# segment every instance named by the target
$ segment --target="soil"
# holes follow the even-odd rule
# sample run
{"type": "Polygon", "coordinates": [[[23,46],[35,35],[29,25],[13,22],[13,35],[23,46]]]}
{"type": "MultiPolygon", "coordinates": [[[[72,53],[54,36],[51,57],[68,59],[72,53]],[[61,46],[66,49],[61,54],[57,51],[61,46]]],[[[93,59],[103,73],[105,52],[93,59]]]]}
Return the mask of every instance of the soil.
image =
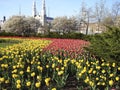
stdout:
{"type": "Polygon", "coordinates": [[[60,90],[78,90],[76,86],[77,86],[78,83],[76,77],[74,76],[69,76],[67,80],[66,84],[63,88],[63,89],[60,90]]]}

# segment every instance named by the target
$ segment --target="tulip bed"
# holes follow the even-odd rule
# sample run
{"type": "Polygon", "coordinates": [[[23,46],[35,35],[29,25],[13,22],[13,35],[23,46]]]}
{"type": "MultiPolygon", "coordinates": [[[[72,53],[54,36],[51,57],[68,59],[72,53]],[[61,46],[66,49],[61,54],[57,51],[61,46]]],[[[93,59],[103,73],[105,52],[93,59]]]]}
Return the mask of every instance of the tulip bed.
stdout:
{"type": "Polygon", "coordinates": [[[55,55],[58,55],[58,57],[60,53],[60,56],[65,57],[77,58],[79,56],[83,53],[83,47],[89,44],[88,43],[88,42],[81,40],[67,39],[52,39],[51,38],[52,42],[48,47],[44,48],[44,50],[49,52],[55,55]],[[62,53],[63,55],[64,56],[61,55],[62,53]]]}
{"type": "Polygon", "coordinates": [[[114,63],[107,62],[103,60],[99,60],[90,55],[84,54],[83,46],[89,45],[87,44],[89,43],[81,40],[56,39],[22,39],[16,38],[18,39],[11,39],[7,38],[4,40],[16,40],[21,43],[19,43],[9,46],[5,48],[0,48],[0,90],[59,90],[63,89],[66,84],[67,79],[70,75],[75,76],[77,80],[77,84],[76,88],[78,88],[78,90],[82,90],[86,88],[88,90],[104,90],[104,89],[108,90],[112,88],[116,88],[116,89],[120,87],[120,66],[116,63],[112,62],[114,63]]]}

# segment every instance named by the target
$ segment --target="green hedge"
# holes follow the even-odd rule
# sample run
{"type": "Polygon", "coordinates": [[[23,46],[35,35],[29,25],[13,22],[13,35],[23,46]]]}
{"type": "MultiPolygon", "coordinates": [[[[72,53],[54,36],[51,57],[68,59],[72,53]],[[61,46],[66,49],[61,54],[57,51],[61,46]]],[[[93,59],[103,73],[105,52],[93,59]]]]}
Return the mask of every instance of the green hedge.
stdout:
{"type": "Polygon", "coordinates": [[[55,32],[51,32],[47,34],[40,34],[40,33],[35,35],[35,34],[19,35],[19,34],[12,33],[8,32],[10,33],[6,32],[0,32],[0,36],[17,36],[30,37],[34,37],[47,38],[56,38],[69,39],[77,39],[88,40],[89,42],[89,40],[91,36],[92,35],[85,35],[81,33],[73,33],[75,32],[70,33],[66,33],[62,35],[58,34],[60,33],[55,32]]]}

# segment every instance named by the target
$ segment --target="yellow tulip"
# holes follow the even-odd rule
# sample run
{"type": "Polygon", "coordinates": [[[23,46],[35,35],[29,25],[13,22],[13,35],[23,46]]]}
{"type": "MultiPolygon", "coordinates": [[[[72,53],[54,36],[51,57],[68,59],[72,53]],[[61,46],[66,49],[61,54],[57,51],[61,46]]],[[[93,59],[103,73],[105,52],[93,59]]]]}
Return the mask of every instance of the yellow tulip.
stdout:
{"type": "Polygon", "coordinates": [[[99,79],[97,76],[96,80],[98,81],[99,79]]]}
{"type": "Polygon", "coordinates": [[[27,83],[26,81],[26,86],[28,86],[28,88],[31,84],[31,82],[29,80],[27,83]]]}
{"type": "Polygon", "coordinates": [[[6,80],[5,83],[8,84],[9,82],[9,80],[6,80]]]}
{"type": "Polygon", "coordinates": [[[58,69],[60,68],[56,68],[56,71],[60,70],[58,69]]]}
{"type": "Polygon", "coordinates": [[[40,65],[40,62],[38,62],[38,65],[40,65]]]}
{"type": "Polygon", "coordinates": [[[17,69],[16,69],[11,72],[13,73],[17,73],[17,69]]]}
{"type": "Polygon", "coordinates": [[[114,75],[115,74],[110,74],[110,77],[113,77],[114,75]]]}
{"type": "Polygon", "coordinates": [[[101,67],[100,66],[96,66],[96,69],[100,70],[101,67]]]}
{"type": "Polygon", "coordinates": [[[59,71],[58,74],[59,76],[63,74],[65,72],[63,71],[59,71]]]}
{"type": "Polygon", "coordinates": [[[27,69],[28,74],[30,71],[30,69],[27,69]]]}
{"type": "Polygon", "coordinates": [[[53,68],[55,68],[55,64],[53,62],[52,67],[53,68]]]}
{"type": "Polygon", "coordinates": [[[31,72],[31,77],[34,77],[35,76],[35,72],[33,72],[32,74],[31,72]]]}
{"type": "Polygon", "coordinates": [[[37,76],[37,80],[41,80],[43,78],[41,76],[37,76]]]}
{"type": "Polygon", "coordinates": [[[46,65],[46,68],[49,68],[49,65],[46,65]]]}
{"type": "Polygon", "coordinates": [[[108,64],[107,62],[106,66],[110,66],[109,62],[108,64]]]}
{"type": "Polygon", "coordinates": [[[13,69],[16,69],[16,66],[13,66],[13,69]]]}
{"type": "Polygon", "coordinates": [[[92,86],[94,86],[94,82],[90,81],[89,82],[90,86],[94,87],[92,86]]]}
{"type": "Polygon", "coordinates": [[[17,80],[16,83],[19,84],[22,82],[19,80],[17,80]]]}
{"type": "Polygon", "coordinates": [[[0,77],[0,82],[5,82],[3,81],[5,80],[3,76],[1,79],[0,77]]]}
{"type": "Polygon", "coordinates": [[[105,82],[103,82],[102,85],[105,86],[105,82]]]}
{"type": "Polygon", "coordinates": [[[4,59],[0,58],[0,62],[1,61],[4,59]]]}
{"type": "Polygon", "coordinates": [[[20,71],[20,73],[22,76],[24,72],[22,71],[20,71]]]}
{"type": "Polygon", "coordinates": [[[18,83],[16,86],[17,89],[20,89],[21,87],[20,83],[19,85],[18,83]]]}
{"type": "Polygon", "coordinates": [[[120,70],[120,67],[118,67],[118,70],[120,70]]]}
{"type": "Polygon", "coordinates": [[[83,81],[86,83],[90,82],[89,81],[89,78],[87,78],[83,81]]]}
{"type": "Polygon", "coordinates": [[[119,77],[114,78],[117,80],[115,81],[119,81],[119,77]]]}
{"type": "Polygon", "coordinates": [[[66,68],[62,67],[61,69],[64,70],[66,68]]]}
{"type": "Polygon", "coordinates": [[[8,68],[8,64],[5,64],[4,67],[7,68],[8,68]]]}
{"type": "Polygon", "coordinates": [[[77,67],[78,69],[82,68],[82,66],[78,65],[77,67]]]}
{"type": "Polygon", "coordinates": [[[94,69],[93,74],[96,74],[96,71],[94,69]]]}
{"type": "Polygon", "coordinates": [[[50,78],[46,78],[45,81],[46,85],[49,86],[49,84],[50,78]]]}
{"type": "Polygon", "coordinates": [[[103,75],[106,71],[104,70],[102,70],[103,75]]]}
{"type": "Polygon", "coordinates": [[[30,72],[30,66],[27,67],[27,72],[30,72]]]}
{"type": "Polygon", "coordinates": [[[41,84],[40,82],[36,82],[35,85],[38,89],[39,88],[41,84]]]}
{"type": "Polygon", "coordinates": [[[40,66],[37,66],[38,71],[40,68],[40,66]]]}
{"type": "Polygon", "coordinates": [[[97,85],[100,85],[102,83],[98,82],[97,85]]]}
{"type": "Polygon", "coordinates": [[[112,86],[114,82],[112,81],[114,80],[110,80],[109,83],[110,86],[112,86]]]}
{"type": "Polygon", "coordinates": [[[102,63],[101,66],[105,66],[105,63],[102,63]]]}
{"type": "Polygon", "coordinates": [[[12,74],[12,78],[17,78],[19,76],[16,74],[12,74]]]}
{"type": "Polygon", "coordinates": [[[79,75],[80,78],[82,75],[82,73],[77,74],[79,75]]]}
{"type": "Polygon", "coordinates": [[[112,67],[115,67],[117,65],[114,63],[113,62],[112,67]]]}
{"type": "Polygon", "coordinates": [[[43,71],[43,67],[40,67],[39,71],[40,69],[41,73],[43,71]]]}

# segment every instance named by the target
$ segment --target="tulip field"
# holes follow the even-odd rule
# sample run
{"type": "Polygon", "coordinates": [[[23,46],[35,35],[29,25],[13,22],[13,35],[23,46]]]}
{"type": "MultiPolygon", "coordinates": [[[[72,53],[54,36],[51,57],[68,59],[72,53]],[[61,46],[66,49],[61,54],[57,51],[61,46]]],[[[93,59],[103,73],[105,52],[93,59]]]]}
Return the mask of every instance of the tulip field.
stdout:
{"type": "Polygon", "coordinates": [[[66,83],[68,79],[70,76],[74,76],[76,79],[77,84],[76,85],[76,89],[74,90],[110,90],[114,89],[115,90],[119,90],[120,88],[120,67],[117,63],[111,62],[106,62],[105,60],[101,59],[100,60],[96,58],[92,55],[90,55],[85,51],[83,47],[88,46],[89,44],[90,43],[82,40],[66,39],[52,39],[46,38],[48,39],[32,38],[15,38],[8,37],[10,38],[1,37],[0,40],[0,90],[63,90],[67,83],[66,83]]]}

